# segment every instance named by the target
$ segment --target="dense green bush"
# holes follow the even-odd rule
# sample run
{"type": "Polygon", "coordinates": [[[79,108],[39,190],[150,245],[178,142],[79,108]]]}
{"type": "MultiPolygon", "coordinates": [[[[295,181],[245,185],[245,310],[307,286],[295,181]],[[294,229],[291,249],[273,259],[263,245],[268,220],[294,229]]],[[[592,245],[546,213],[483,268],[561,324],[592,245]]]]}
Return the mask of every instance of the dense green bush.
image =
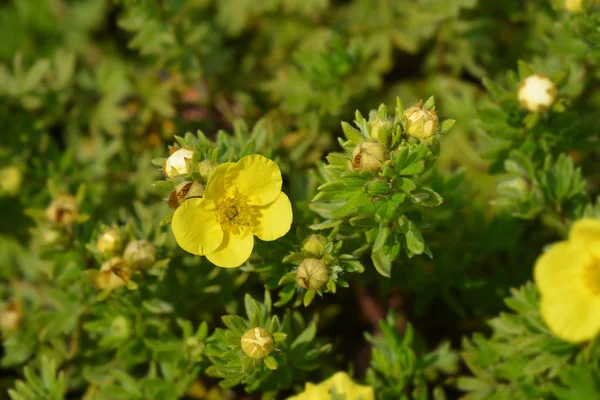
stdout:
{"type": "Polygon", "coordinates": [[[0,326],[2,334],[0,398],[23,399],[343,399],[600,399],[600,6],[591,0],[490,1],[462,0],[160,0],[13,0],[0,6],[0,326]]]}

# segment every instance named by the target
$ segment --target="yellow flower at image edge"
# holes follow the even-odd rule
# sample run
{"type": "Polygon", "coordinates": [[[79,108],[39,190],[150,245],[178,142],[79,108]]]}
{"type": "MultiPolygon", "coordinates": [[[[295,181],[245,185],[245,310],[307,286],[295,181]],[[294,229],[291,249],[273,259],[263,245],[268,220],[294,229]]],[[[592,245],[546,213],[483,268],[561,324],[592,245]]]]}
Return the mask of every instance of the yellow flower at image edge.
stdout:
{"type": "Polygon", "coordinates": [[[316,385],[311,383],[307,383],[305,391],[295,396],[290,397],[286,400],[332,400],[340,398],[347,400],[374,400],[374,392],[372,387],[359,385],[352,381],[348,374],[344,372],[338,372],[328,379],[316,385]]]}
{"type": "Polygon", "coordinates": [[[240,266],[250,257],[254,244],[254,235],[265,241],[271,241],[280,238],[289,231],[292,221],[292,208],[288,197],[281,191],[282,179],[280,170],[276,163],[260,155],[251,155],[242,158],[236,163],[230,162],[221,164],[214,169],[208,181],[202,198],[192,198],[187,200],[175,211],[172,222],[172,229],[178,245],[187,252],[198,255],[204,255],[214,264],[221,267],[232,268],[240,266]]]}
{"type": "Polygon", "coordinates": [[[545,253],[538,258],[535,267],[535,280],[541,294],[540,306],[542,318],[554,334],[565,341],[576,343],[592,339],[600,333],[600,220],[592,219],[583,219],[574,223],[571,229],[568,240],[560,242],[554,245],[545,253]]]}

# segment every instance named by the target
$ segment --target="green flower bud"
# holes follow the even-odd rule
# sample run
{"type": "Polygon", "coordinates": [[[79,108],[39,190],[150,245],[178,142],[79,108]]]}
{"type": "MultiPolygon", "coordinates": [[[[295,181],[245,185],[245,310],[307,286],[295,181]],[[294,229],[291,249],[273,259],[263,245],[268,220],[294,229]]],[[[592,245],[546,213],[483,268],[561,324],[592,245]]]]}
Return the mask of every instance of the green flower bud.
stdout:
{"type": "Polygon", "coordinates": [[[190,171],[188,160],[191,160],[193,156],[193,151],[186,149],[179,149],[172,153],[168,158],[163,166],[164,172],[168,178],[174,178],[175,176],[188,174],[190,171]]]}
{"type": "Polygon", "coordinates": [[[371,138],[378,141],[380,143],[385,146],[389,145],[392,133],[393,124],[389,120],[382,118],[378,115],[376,115],[368,122],[368,126],[371,138]]]}
{"type": "Polygon", "coordinates": [[[198,169],[200,174],[204,181],[205,182],[207,182],[212,172],[218,165],[218,163],[214,161],[210,160],[202,160],[198,165],[198,169]]]}
{"type": "Polygon", "coordinates": [[[385,155],[385,150],[381,144],[373,142],[362,142],[354,149],[351,162],[352,168],[375,173],[373,172],[378,172],[386,158],[385,155]]]}
{"type": "Polygon", "coordinates": [[[61,226],[71,225],[78,217],[78,206],[75,198],[69,194],[61,194],[58,198],[54,200],[46,210],[46,215],[48,219],[55,224],[61,226]]]}
{"type": "Polygon", "coordinates": [[[271,352],[273,348],[273,337],[267,329],[260,327],[256,327],[245,332],[241,339],[241,346],[244,353],[250,357],[258,360],[267,357],[271,352]]]}
{"type": "Polygon", "coordinates": [[[144,240],[134,240],[127,245],[123,256],[126,262],[135,270],[145,269],[153,265],[156,261],[156,249],[152,244],[144,240]]]}
{"type": "Polygon", "coordinates": [[[307,258],[302,261],[297,270],[295,279],[298,285],[309,290],[316,290],[323,286],[329,280],[329,275],[327,267],[321,259],[311,258],[307,258]]]}
{"type": "Polygon", "coordinates": [[[519,101],[523,107],[532,112],[540,112],[549,109],[556,100],[557,92],[556,87],[550,78],[541,74],[535,74],[522,81],[519,87],[518,94],[519,101]]]}
{"type": "Polygon", "coordinates": [[[419,139],[425,139],[431,137],[437,132],[439,125],[438,117],[434,110],[430,110],[423,107],[422,101],[416,105],[405,110],[404,115],[407,119],[405,128],[408,134],[419,139]]]}
{"type": "Polygon", "coordinates": [[[314,234],[305,239],[302,247],[302,251],[304,255],[311,257],[322,257],[324,253],[325,246],[327,243],[327,239],[321,235],[314,234]]]}
{"type": "Polygon", "coordinates": [[[98,237],[97,242],[97,247],[99,251],[105,254],[112,254],[116,253],[121,249],[123,242],[121,234],[118,229],[111,229],[104,232],[98,237]]]}

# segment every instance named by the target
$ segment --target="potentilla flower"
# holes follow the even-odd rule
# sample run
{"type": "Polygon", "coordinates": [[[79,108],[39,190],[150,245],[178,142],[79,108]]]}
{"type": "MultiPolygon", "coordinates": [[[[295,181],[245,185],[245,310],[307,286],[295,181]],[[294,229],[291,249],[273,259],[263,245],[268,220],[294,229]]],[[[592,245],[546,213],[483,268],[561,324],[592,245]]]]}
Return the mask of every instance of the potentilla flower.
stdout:
{"type": "Polygon", "coordinates": [[[311,383],[306,383],[305,391],[295,396],[288,398],[288,400],[332,400],[336,399],[355,400],[374,400],[374,392],[372,387],[359,385],[354,382],[346,372],[338,372],[328,379],[316,385],[311,383]]]}
{"type": "Polygon", "coordinates": [[[519,101],[523,107],[530,111],[535,112],[545,111],[553,104],[556,99],[556,87],[552,81],[547,76],[540,74],[535,74],[528,77],[519,85],[518,96],[519,101]]]}
{"type": "Polygon", "coordinates": [[[535,280],[541,294],[540,306],[542,318],[555,335],[568,342],[580,342],[592,339],[600,333],[600,220],[594,219],[583,219],[574,223],[567,241],[559,242],[538,258],[535,267],[535,280]]]}
{"type": "Polygon", "coordinates": [[[577,13],[583,11],[583,0],[565,0],[565,7],[569,12],[573,13],[577,13]]]}
{"type": "Polygon", "coordinates": [[[221,164],[214,169],[208,181],[202,198],[192,198],[187,200],[175,211],[172,221],[172,230],[179,246],[188,252],[198,255],[204,255],[214,264],[221,267],[230,268],[241,266],[250,256],[254,245],[254,235],[262,240],[271,241],[280,238],[289,231],[293,217],[290,200],[281,190],[282,182],[281,172],[277,164],[261,155],[244,156],[236,163],[230,162],[221,164]]]}

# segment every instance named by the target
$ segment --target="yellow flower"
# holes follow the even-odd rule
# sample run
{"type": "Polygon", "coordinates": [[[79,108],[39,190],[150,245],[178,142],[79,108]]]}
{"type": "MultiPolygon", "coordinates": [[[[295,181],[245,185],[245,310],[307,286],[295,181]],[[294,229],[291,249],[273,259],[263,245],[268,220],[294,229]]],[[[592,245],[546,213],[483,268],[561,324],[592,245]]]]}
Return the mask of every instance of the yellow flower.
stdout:
{"type": "Polygon", "coordinates": [[[535,267],[535,280],[541,294],[541,315],[548,326],[555,335],[566,341],[575,343],[590,340],[600,333],[600,220],[594,219],[583,219],[576,222],[571,229],[568,240],[559,242],[538,258],[535,267]]]}
{"type": "Polygon", "coordinates": [[[281,191],[282,179],[280,170],[276,163],[260,155],[256,154],[243,157],[236,163],[229,162],[221,164],[214,169],[208,181],[202,198],[192,198],[187,200],[175,211],[172,222],[172,230],[179,246],[188,252],[198,255],[204,255],[214,264],[221,267],[230,268],[241,266],[250,256],[254,245],[253,234],[262,240],[271,241],[280,238],[289,231],[292,220],[292,208],[288,197],[281,191]]]}
{"type": "Polygon", "coordinates": [[[328,379],[316,385],[311,383],[306,383],[305,391],[295,396],[288,398],[288,400],[332,400],[335,398],[342,398],[346,400],[374,400],[374,392],[372,387],[359,385],[353,382],[346,372],[338,372],[328,379]]]}

